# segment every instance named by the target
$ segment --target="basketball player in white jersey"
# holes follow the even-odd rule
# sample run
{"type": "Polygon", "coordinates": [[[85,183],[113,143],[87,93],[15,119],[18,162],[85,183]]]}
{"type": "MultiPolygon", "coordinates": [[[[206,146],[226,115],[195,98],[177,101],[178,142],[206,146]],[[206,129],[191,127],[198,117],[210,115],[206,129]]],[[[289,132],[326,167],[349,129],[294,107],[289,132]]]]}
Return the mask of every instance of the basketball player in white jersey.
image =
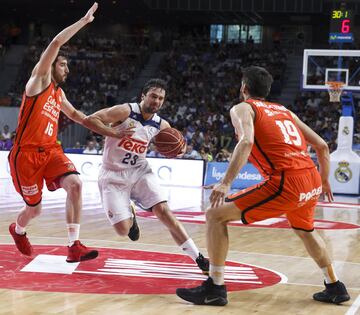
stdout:
{"type": "Polygon", "coordinates": [[[130,239],[134,241],[138,240],[140,233],[136,220],[135,213],[130,200],[133,200],[143,208],[153,212],[169,230],[173,238],[183,251],[195,261],[200,269],[206,273],[209,267],[208,260],[201,254],[193,241],[188,235],[183,226],[174,216],[168,206],[166,198],[163,194],[161,188],[146,159],[147,148],[152,138],[157,135],[160,130],[170,127],[170,123],[156,115],[164,102],[166,91],[166,82],[160,79],[151,79],[145,85],[143,89],[140,103],[127,103],[103,109],[85,118],[84,125],[95,132],[106,136],[103,154],[103,163],[99,175],[99,186],[103,207],[109,220],[118,234],[122,236],[128,235],[130,239]]]}

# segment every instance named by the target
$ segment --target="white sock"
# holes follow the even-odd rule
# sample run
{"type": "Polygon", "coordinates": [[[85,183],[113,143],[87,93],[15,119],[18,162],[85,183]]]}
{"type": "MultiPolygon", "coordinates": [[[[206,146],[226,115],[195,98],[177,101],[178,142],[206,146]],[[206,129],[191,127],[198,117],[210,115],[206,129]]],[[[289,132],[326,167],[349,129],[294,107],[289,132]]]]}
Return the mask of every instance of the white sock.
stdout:
{"type": "Polygon", "coordinates": [[[15,229],[16,234],[23,235],[26,233],[25,227],[20,226],[16,220],[16,224],[15,229]]]}
{"type": "Polygon", "coordinates": [[[213,280],[214,284],[219,285],[224,285],[224,274],[225,266],[215,266],[211,264],[210,265],[209,275],[213,280]]]}
{"type": "Polygon", "coordinates": [[[78,240],[79,240],[80,224],[67,224],[68,237],[69,241],[69,246],[72,246],[75,241],[78,240]]]}
{"type": "Polygon", "coordinates": [[[323,273],[325,278],[325,282],[326,284],[333,283],[339,280],[336,274],[332,264],[320,269],[324,272],[323,273]]]}
{"type": "Polygon", "coordinates": [[[183,251],[195,261],[196,261],[196,259],[199,255],[199,251],[193,240],[190,238],[182,244],[180,246],[183,251]]]}

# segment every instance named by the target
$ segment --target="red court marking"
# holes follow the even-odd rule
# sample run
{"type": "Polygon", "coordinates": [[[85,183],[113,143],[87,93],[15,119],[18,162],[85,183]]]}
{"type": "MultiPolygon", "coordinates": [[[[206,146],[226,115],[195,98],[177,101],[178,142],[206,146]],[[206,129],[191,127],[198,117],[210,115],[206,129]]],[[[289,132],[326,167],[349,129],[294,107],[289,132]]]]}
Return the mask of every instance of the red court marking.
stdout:
{"type": "MultiPolygon", "coordinates": [[[[227,224],[233,226],[251,227],[264,228],[278,228],[289,229],[291,228],[286,218],[284,217],[277,217],[273,218],[246,225],[239,221],[234,221],[227,224]]],[[[349,223],[324,220],[314,220],[314,225],[316,229],[332,230],[343,229],[359,229],[360,227],[359,225],[349,223]]],[[[175,211],[173,213],[179,221],[189,223],[205,224],[205,212],[179,212],[175,211]]],[[[136,216],[142,217],[149,218],[158,220],[157,218],[152,212],[138,211],[136,216]]]]}
{"type": "MultiPolygon", "coordinates": [[[[13,245],[0,245],[0,288],[22,290],[58,292],[90,293],[107,294],[174,294],[177,287],[193,287],[201,284],[206,278],[188,256],[183,255],[133,250],[127,250],[107,248],[99,248],[100,255],[97,259],[80,263],[71,274],[56,273],[49,273],[50,269],[54,267],[54,263],[48,264],[36,264],[41,257],[46,257],[50,259],[59,258],[63,261],[59,264],[65,268],[69,265],[65,262],[66,248],[58,246],[34,246],[34,258],[29,258],[21,255],[13,245]],[[25,266],[29,267],[35,265],[41,271],[29,272],[21,271],[25,266]]],[[[277,284],[281,281],[286,282],[287,278],[280,274],[260,267],[228,261],[225,275],[228,291],[237,291],[261,288],[277,284]]]]}

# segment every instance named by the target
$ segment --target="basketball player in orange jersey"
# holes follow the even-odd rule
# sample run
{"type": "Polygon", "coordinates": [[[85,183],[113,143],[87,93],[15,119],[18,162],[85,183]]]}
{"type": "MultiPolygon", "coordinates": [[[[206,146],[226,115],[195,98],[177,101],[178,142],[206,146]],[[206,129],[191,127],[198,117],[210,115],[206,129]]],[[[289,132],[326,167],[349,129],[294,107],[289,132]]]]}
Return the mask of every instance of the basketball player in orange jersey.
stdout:
{"type": "Polygon", "coordinates": [[[9,230],[19,251],[24,255],[31,256],[33,249],[26,235],[25,228],[32,219],[40,214],[42,206],[41,205],[43,183],[44,179],[49,190],[53,191],[59,188],[64,188],[67,194],[66,205],[66,217],[69,242],[67,262],[76,262],[96,258],[99,253],[95,250],[89,250],[79,241],[80,219],[80,214],[82,206],[82,197],[81,193],[82,185],[75,166],[64,154],[61,147],[57,142],[58,119],[61,111],[71,119],[82,125],[85,115],[74,108],[68,100],[59,85],[65,82],[69,71],[66,57],[60,52],[60,47],[86,25],[94,20],[94,14],[99,4],[94,3],[85,16],[75,23],[65,29],[56,36],[42,54],[39,61],[34,68],[30,78],[26,85],[19,114],[15,143],[9,155],[10,170],[13,182],[17,192],[21,195],[26,204],[18,216],[16,222],[9,225],[9,230]]]}
{"type": "Polygon", "coordinates": [[[169,123],[157,115],[165,99],[166,89],[166,82],[160,79],[151,79],[143,86],[141,103],[127,103],[100,110],[87,117],[84,122],[85,126],[97,133],[106,136],[105,144],[103,152],[103,161],[99,176],[99,186],[103,207],[109,221],[120,236],[127,236],[134,241],[139,240],[140,232],[136,220],[135,211],[129,199],[135,201],[145,209],[154,213],[169,230],[173,238],[183,251],[195,261],[200,269],[207,273],[209,267],[208,260],[201,254],[193,241],[188,235],[182,224],[173,215],[167,203],[167,199],[160,186],[146,159],[147,148],[152,138],[158,134],[160,130],[171,127],[169,123]]]}
{"type": "Polygon", "coordinates": [[[252,66],[244,70],[240,92],[243,101],[231,109],[230,114],[238,141],[223,180],[214,187],[210,197],[211,206],[206,213],[207,229],[207,242],[210,264],[210,277],[199,287],[188,289],[177,289],[176,293],[180,297],[195,304],[203,304],[223,306],[227,304],[227,294],[224,282],[224,269],[228,248],[228,239],[227,222],[241,219],[245,224],[285,215],[294,231],[303,242],[308,252],[322,270],[325,278],[325,290],[314,294],[313,298],[318,301],[339,304],[350,299],[344,284],[338,280],[324,242],[314,229],[314,210],[321,192],[332,202],[333,198],[328,178],[329,172],[329,151],[326,142],[300,120],[297,116],[282,105],[265,101],[273,81],[272,77],[264,68],[252,66]],[[248,159],[255,165],[264,178],[263,182],[226,197],[233,181],[248,159]],[[319,173],[307,152],[307,142],[315,149],[320,167],[319,173]]]}

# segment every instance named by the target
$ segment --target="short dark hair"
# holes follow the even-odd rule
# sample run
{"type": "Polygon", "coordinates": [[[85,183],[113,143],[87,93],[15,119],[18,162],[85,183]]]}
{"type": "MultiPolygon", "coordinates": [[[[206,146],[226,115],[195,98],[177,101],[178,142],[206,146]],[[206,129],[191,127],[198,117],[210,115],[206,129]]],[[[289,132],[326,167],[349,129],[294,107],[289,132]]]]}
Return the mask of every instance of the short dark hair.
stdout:
{"type": "Polygon", "coordinates": [[[58,53],[56,57],[56,58],[52,64],[54,66],[58,60],[59,57],[64,57],[62,58],[68,59],[68,54],[69,56],[67,49],[65,48],[61,48],[58,53]]]}
{"type": "Polygon", "coordinates": [[[264,68],[256,66],[251,66],[242,70],[243,75],[242,80],[246,85],[248,89],[250,96],[255,97],[259,97],[263,98],[267,97],[270,92],[271,86],[273,82],[273,78],[271,74],[264,68]]]}
{"type": "Polygon", "coordinates": [[[147,92],[152,88],[159,88],[165,90],[165,93],[167,89],[167,85],[166,81],[163,80],[158,78],[153,78],[146,82],[142,90],[142,94],[146,95],[147,92]]]}

